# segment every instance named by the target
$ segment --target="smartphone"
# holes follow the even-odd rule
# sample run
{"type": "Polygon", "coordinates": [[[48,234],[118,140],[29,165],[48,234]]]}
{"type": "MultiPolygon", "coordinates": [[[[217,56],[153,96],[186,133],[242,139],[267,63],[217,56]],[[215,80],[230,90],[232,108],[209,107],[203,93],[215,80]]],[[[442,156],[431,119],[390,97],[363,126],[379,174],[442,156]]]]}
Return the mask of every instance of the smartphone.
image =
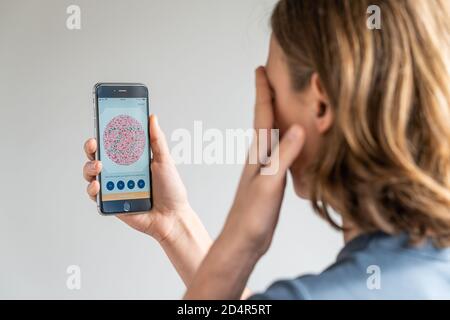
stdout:
{"type": "Polygon", "coordinates": [[[95,157],[103,163],[101,173],[97,178],[100,185],[100,191],[97,197],[98,212],[105,215],[112,215],[122,213],[138,213],[147,211],[152,208],[152,185],[150,161],[151,154],[149,134],[149,98],[148,89],[144,84],[121,83],[99,83],[94,86],[93,92],[94,98],[94,121],[98,148],[95,157]]]}

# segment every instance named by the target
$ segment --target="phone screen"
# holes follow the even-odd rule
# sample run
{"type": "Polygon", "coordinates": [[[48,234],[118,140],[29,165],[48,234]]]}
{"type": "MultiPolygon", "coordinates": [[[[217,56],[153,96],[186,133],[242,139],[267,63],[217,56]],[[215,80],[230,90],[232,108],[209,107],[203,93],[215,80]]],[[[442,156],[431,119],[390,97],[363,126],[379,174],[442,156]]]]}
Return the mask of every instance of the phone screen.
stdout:
{"type": "Polygon", "coordinates": [[[132,209],[145,209],[139,201],[151,198],[151,186],[148,125],[148,97],[97,97],[98,119],[99,159],[103,162],[100,181],[101,187],[100,197],[103,207],[110,208],[102,211],[112,212],[137,211],[132,209]]]}

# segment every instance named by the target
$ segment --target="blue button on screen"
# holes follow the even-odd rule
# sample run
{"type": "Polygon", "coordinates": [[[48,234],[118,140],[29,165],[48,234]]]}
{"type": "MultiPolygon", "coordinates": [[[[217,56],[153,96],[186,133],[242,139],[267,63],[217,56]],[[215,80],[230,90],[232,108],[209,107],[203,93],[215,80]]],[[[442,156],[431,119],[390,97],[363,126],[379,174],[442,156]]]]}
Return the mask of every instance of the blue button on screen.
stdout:
{"type": "Polygon", "coordinates": [[[127,183],[128,188],[130,189],[134,189],[135,185],[135,182],[133,180],[129,180],[127,183]]]}
{"type": "Polygon", "coordinates": [[[109,191],[112,191],[114,188],[114,183],[112,181],[108,181],[110,182],[107,182],[106,187],[109,191]]]}
{"type": "Polygon", "coordinates": [[[140,189],[144,188],[145,186],[145,181],[141,179],[142,180],[139,180],[137,184],[140,189]]]}
{"type": "Polygon", "coordinates": [[[119,190],[123,190],[125,186],[125,183],[124,182],[120,180],[120,181],[117,182],[117,187],[119,190]]]}

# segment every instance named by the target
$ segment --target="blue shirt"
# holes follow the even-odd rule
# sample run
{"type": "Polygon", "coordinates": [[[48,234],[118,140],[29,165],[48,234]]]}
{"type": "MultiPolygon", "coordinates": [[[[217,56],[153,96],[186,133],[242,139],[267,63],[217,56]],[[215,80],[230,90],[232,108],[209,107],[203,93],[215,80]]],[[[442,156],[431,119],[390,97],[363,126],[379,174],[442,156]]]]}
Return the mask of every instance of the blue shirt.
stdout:
{"type": "Polygon", "coordinates": [[[407,235],[392,236],[378,232],[376,233],[362,235],[348,242],[338,255],[336,262],[318,275],[304,275],[292,280],[283,280],[275,282],[263,293],[254,295],[249,299],[450,299],[450,248],[438,249],[429,241],[420,246],[410,246],[407,235]]]}

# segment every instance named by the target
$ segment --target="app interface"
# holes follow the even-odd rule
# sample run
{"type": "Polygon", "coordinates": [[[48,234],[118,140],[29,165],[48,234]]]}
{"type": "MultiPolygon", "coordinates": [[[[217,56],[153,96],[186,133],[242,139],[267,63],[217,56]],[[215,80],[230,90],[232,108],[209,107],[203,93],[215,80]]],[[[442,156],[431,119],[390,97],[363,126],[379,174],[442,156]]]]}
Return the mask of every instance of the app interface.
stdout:
{"type": "Polygon", "coordinates": [[[98,98],[99,120],[100,158],[102,162],[101,183],[102,201],[111,201],[150,198],[149,150],[147,104],[147,98],[98,98]]]}

